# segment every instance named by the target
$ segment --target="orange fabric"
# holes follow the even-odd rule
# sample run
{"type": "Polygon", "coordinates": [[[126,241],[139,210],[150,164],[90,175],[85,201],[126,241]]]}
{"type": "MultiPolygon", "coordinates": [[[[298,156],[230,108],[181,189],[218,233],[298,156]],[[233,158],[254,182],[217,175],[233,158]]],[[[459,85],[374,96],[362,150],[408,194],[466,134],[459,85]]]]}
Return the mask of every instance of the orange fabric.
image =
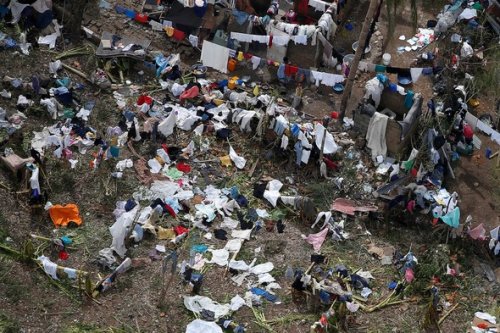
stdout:
{"type": "Polygon", "coordinates": [[[68,204],[64,206],[58,205],[52,206],[49,210],[49,214],[53,222],[56,227],[66,227],[69,222],[75,222],[78,226],[82,224],[82,220],[79,214],[79,210],[77,205],[73,204],[68,204]]]}

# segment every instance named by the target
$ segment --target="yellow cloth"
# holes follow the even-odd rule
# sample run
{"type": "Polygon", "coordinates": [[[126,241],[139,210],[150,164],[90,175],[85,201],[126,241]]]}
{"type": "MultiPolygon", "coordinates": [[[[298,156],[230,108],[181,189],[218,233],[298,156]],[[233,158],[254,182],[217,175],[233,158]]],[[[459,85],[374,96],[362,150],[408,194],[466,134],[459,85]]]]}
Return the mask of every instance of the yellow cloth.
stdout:
{"type": "Polygon", "coordinates": [[[175,239],[176,235],[173,229],[171,228],[163,228],[160,226],[158,226],[158,230],[157,235],[158,235],[158,239],[163,240],[168,240],[175,239]]]}
{"type": "Polygon", "coordinates": [[[172,37],[174,33],[175,29],[172,27],[165,27],[164,29],[166,33],[166,34],[168,37],[172,37]]]}
{"type": "Polygon", "coordinates": [[[232,165],[231,160],[229,155],[225,155],[227,156],[220,157],[221,164],[226,167],[228,167],[232,165]]]}

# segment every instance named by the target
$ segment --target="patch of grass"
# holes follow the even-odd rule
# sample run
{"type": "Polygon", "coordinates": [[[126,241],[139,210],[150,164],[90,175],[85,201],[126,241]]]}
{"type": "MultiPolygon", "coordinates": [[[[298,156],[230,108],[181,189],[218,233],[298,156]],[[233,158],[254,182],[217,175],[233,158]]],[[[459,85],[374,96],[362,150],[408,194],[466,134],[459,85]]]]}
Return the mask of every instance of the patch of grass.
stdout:
{"type": "Polygon", "coordinates": [[[7,221],[4,215],[0,212],[0,242],[3,242],[8,235],[7,231],[1,227],[7,224],[7,221]]]}
{"type": "Polygon", "coordinates": [[[8,298],[10,302],[15,303],[19,302],[26,292],[26,287],[21,284],[17,282],[17,281],[7,277],[4,277],[4,281],[0,286],[2,287],[0,287],[3,291],[4,295],[8,298]]]}
{"type": "Polygon", "coordinates": [[[15,333],[20,332],[21,329],[18,323],[14,320],[10,318],[5,314],[1,312],[0,313],[0,332],[5,333],[15,333]]]}
{"type": "Polygon", "coordinates": [[[63,192],[64,193],[73,191],[75,186],[75,176],[73,171],[65,168],[59,168],[58,171],[58,175],[55,179],[55,177],[52,177],[51,182],[52,180],[52,188],[55,193],[59,193],[63,192]]]}
{"type": "Polygon", "coordinates": [[[237,260],[242,260],[246,262],[251,262],[253,259],[255,255],[253,250],[247,246],[242,246],[239,253],[238,252],[237,260]]]}

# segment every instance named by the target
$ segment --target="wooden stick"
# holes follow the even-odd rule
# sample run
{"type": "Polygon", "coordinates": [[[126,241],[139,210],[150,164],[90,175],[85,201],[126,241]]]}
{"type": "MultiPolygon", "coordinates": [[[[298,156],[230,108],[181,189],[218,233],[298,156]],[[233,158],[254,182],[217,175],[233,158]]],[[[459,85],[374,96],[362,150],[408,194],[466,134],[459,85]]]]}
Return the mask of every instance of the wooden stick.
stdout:
{"type": "Polygon", "coordinates": [[[88,76],[84,73],[70,66],[63,63],[62,64],[63,68],[64,68],[69,71],[83,78],[89,82],[93,84],[93,83],[88,76]]]}
{"type": "Polygon", "coordinates": [[[10,187],[9,187],[6,185],[0,182],[0,186],[7,190],[7,191],[11,191],[10,187]]]}
{"type": "Polygon", "coordinates": [[[497,152],[491,155],[490,155],[489,159],[492,159],[499,154],[500,151],[497,151],[497,152]]]}
{"type": "Polygon", "coordinates": [[[251,169],[249,173],[249,177],[252,177],[258,164],[260,160],[260,158],[258,158],[251,168],[251,169]]]}
{"type": "Polygon", "coordinates": [[[458,302],[455,306],[450,309],[447,313],[442,316],[443,317],[439,319],[438,324],[439,326],[451,313],[452,312],[459,306],[459,304],[458,302]]]}

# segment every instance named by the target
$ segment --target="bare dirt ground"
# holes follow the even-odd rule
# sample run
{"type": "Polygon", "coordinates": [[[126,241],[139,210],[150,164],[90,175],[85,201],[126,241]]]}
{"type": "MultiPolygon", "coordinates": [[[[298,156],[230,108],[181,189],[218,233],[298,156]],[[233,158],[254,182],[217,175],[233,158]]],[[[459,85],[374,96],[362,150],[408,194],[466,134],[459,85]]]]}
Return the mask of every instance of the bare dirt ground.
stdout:
{"type": "MultiPolygon", "coordinates": [[[[68,333],[91,332],[184,332],[186,324],[195,318],[183,307],[182,296],[190,292],[177,277],[166,295],[166,306],[158,307],[161,284],[161,262],[149,260],[148,253],[159,241],[147,239],[130,249],[130,256],[136,260],[136,267],[120,278],[112,289],[94,302],[82,296],[66,282],[64,291],[52,283],[42,270],[4,256],[0,257],[0,332],[61,332],[68,333]]],[[[51,188],[50,201],[54,203],[78,203],[85,224],[76,229],[55,231],[47,214],[32,216],[26,204],[26,197],[0,187],[0,239],[10,238],[8,245],[19,248],[30,233],[51,237],[71,233],[76,241],[64,265],[92,272],[95,280],[106,274],[93,262],[99,250],[110,245],[111,239],[108,228],[114,221],[113,212],[116,200],[127,200],[140,184],[132,170],[126,171],[123,179],[109,182],[108,176],[116,161],[110,160],[94,173],[89,168],[92,154],[79,155],[79,165],[73,170],[54,158],[48,158],[46,170],[51,188]]],[[[391,244],[404,253],[411,247],[418,258],[437,246],[441,239],[428,236],[433,233],[427,217],[422,217],[407,225],[387,221],[381,225],[365,219],[348,219],[346,229],[353,237],[342,243],[327,241],[321,250],[328,258],[330,267],[340,263],[352,268],[371,271],[375,278],[372,287],[374,293],[368,303],[374,304],[389,294],[387,283],[397,277],[398,271],[392,266],[383,266],[367,252],[369,244],[391,244]]],[[[288,266],[307,269],[312,248],[299,237],[312,231],[296,214],[287,213],[285,233],[261,231],[247,243],[237,259],[252,260],[258,247],[257,263],[272,261],[276,267],[273,274],[283,288],[277,294],[283,303],[279,305],[264,302],[262,309],[267,319],[284,319],[273,326],[274,332],[305,333],[323,309],[311,309],[304,300],[293,301],[290,284],[283,276],[288,266]]],[[[238,134],[237,140],[232,143],[236,150],[244,153],[250,165],[260,157],[260,162],[253,176],[214,164],[211,180],[221,186],[238,185],[246,197],[251,197],[252,184],[266,175],[282,180],[291,175],[296,183],[287,185],[287,189],[312,195],[319,204],[318,210],[327,210],[334,197],[334,185],[314,178],[305,170],[290,169],[277,162],[267,161],[262,157],[267,150],[250,143],[251,135],[238,134]]],[[[455,282],[456,287],[444,286],[441,293],[449,302],[461,304],[441,325],[442,332],[463,332],[477,310],[494,311],[497,303],[498,285],[485,280],[482,273],[474,270],[473,260],[478,260],[467,243],[465,251],[460,243],[450,243],[451,255],[456,254],[462,264],[464,277],[455,282]]],[[[471,214],[475,222],[491,226],[498,225],[498,170],[492,161],[484,159],[484,149],[491,144],[482,135],[483,144],[478,165],[474,158],[462,158],[455,169],[456,181],[449,184],[460,193],[462,214],[471,214]]],[[[419,332],[428,303],[428,298],[407,294],[407,302],[371,313],[360,312],[348,316],[348,332],[419,332]]],[[[51,54],[36,49],[28,58],[3,51],[1,75],[28,78],[33,74],[33,63],[40,74],[46,73],[51,54]]],[[[246,286],[236,287],[223,268],[212,264],[206,272],[201,294],[223,303],[246,291],[246,286]]],[[[82,96],[98,102],[89,123],[100,130],[117,123],[118,117],[113,98],[88,86],[82,96]]],[[[95,20],[103,27],[113,26],[115,31],[153,38],[153,47],[169,52],[177,49],[164,38],[123,19],[113,21],[114,15],[105,16],[95,20]]],[[[339,105],[340,97],[325,90],[319,93],[306,90],[307,105],[303,108],[318,118],[333,111],[339,105]]],[[[28,121],[9,143],[18,152],[23,152],[23,143],[31,132],[53,123],[44,110],[33,109],[27,113],[28,121]]],[[[409,25],[397,24],[395,36],[387,46],[396,66],[408,65],[415,55],[394,56],[399,34],[411,35],[409,25]]],[[[202,243],[222,248],[224,241],[203,239],[200,232],[194,231],[180,252],[181,260],[188,258],[190,245],[202,243]]],[[[235,320],[245,325],[249,332],[268,332],[256,324],[252,311],[245,307],[234,315],[235,320]]],[[[17,190],[22,186],[3,168],[0,173],[0,183],[17,190]]],[[[430,79],[423,77],[413,88],[428,98],[432,93],[430,79]]],[[[188,137],[181,133],[177,139],[170,138],[166,144],[183,146],[189,142],[188,137]]],[[[197,53],[185,50],[182,60],[188,64],[197,60],[197,53]]],[[[148,156],[154,147],[147,144],[135,145],[139,153],[148,156]]],[[[430,7],[419,20],[420,26],[437,11],[430,7]]],[[[362,94],[362,83],[356,83],[352,106],[362,94]]],[[[0,106],[14,110],[16,97],[9,101],[0,100],[0,106]]],[[[123,150],[120,159],[133,157],[128,150],[123,150]]],[[[227,150],[227,144],[214,142],[218,149],[227,150]]],[[[92,60],[80,59],[81,63],[92,67],[92,60]]],[[[356,35],[351,35],[344,44],[349,45],[356,35]]],[[[84,81],[70,74],[75,82],[84,81]]],[[[259,202],[251,202],[256,205],[269,208],[259,202]]],[[[46,251],[54,257],[57,253],[46,251]]]]}

